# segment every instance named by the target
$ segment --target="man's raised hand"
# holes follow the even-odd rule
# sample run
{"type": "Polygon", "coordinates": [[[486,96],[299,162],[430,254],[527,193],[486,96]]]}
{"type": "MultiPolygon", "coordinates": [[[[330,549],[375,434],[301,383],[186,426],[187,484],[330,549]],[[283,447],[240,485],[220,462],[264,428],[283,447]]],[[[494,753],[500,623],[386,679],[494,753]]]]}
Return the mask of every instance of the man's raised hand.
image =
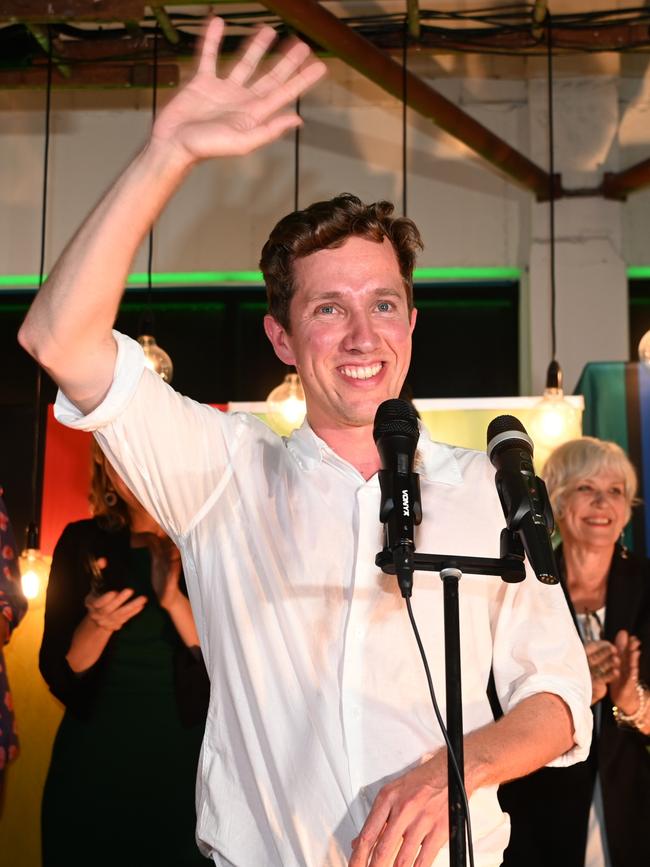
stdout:
{"type": "Polygon", "coordinates": [[[248,41],[227,73],[219,76],[217,68],[219,48],[223,36],[224,21],[214,17],[207,26],[195,75],[168,104],[155,122],[152,137],[152,144],[173,145],[180,159],[189,165],[213,157],[245,154],[278,138],[286,131],[302,123],[294,111],[283,110],[321,78],[327,68],[322,62],[311,58],[311,52],[304,43],[296,41],[289,44],[267,71],[258,75],[260,63],[277,35],[271,27],[263,27],[248,41]]]}

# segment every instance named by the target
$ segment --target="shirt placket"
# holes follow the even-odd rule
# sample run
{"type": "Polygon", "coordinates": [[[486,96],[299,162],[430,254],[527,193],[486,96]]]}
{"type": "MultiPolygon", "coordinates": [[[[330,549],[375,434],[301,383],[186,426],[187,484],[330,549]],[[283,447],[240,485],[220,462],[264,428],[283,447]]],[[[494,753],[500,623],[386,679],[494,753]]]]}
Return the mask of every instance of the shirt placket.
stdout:
{"type": "Polygon", "coordinates": [[[363,822],[370,806],[365,795],[364,738],[364,663],[372,603],[376,589],[376,567],[373,561],[380,547],[381,529],[379,522],[378,485],[375,477],[357,490],[356,494],[359,531],[352,592],[344,649],[342,688],[342,717],[347,748],[351,791],[359,812],[358,821],[363,822]]]}

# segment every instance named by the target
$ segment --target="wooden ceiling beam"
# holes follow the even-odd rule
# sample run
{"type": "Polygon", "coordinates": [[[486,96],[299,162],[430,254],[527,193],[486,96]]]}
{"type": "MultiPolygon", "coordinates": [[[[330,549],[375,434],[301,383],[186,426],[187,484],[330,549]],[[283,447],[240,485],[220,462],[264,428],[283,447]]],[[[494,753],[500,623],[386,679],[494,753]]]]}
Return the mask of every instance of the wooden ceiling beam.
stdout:
{"type": "Polygon", "coordinates": [[[43,23],[52,23],[70,21],[106,22],[132,20],[140,21],[145,16],[145,4],[140,0],[0,0],[0,21],[43,23]]]}
{"type": "Polygon", "coordinates": [[[309,37],[398,99],[406,98],[408,106],[460,141],[519,185],[535,193],[539,201],[548,200],[549,196],[558,197],[558,186],[547,172],[456,105],[422,79],[404,69],[389,56],[348,26],[315,0],[265,0],[265,4],[299,32],[309,37]]]}
{"type": "MultiPolygon", "coordinates": [[[[69,77],[63,76],[57,69],[53,69],[52,84],[53,89],[69,90],[128,89],[142,88],[151,89],[153,85],[153,66],[147,63],[129,64],[114,64],[103,63],[96,65],[79,64],[71,67],[69,77]]],[[[45,89],[47,78],[47,67],[32,67],[27,69],[5,70],[0,69],[0,89],[45,89]]],[[[176,65],[162,64],[158,66],[157,84],[158,88],[177,87],[179,82],[179,71],[176,65]]]]}

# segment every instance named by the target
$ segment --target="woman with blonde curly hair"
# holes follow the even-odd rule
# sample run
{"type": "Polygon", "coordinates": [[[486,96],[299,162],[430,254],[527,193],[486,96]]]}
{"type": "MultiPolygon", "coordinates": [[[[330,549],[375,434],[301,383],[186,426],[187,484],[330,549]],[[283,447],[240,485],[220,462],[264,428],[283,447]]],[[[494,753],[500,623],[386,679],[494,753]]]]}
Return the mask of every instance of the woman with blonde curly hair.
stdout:
{"type": "Polygon", "coordinates": [[[194,786],[210,688],[190,607],[184,588],[179,552],[114,471],[94,442],[90,500],[94,518],[67,525],[54,552],[47,594],[44,635],[40,653],[40,669],[53,694],[66,706],[55,741],[42,804],[43,867],[114,867],[117,863],[126,867],[193,867],[205,863],[195,844],[194,786]]]}
{"type": "Polygon", "coordinates": [[[594,732],[588,761],[566,768],[547,768],[501,788],[500,797],[503,808],[511,814],[512,831],[510,844],[504,856],[504,867],[534,867],[551,864],[555,867],[623,867],[650,863],[650,752],[650,561],[629,553],[621,538],[636,501],[637,480],[635,470],[622,449],[614,443],[584,436],[561,445],[551,454],[544,468],[544,475],[562,541],[557,553],[567,599],[585,647],[591,675],[594,732]]]}

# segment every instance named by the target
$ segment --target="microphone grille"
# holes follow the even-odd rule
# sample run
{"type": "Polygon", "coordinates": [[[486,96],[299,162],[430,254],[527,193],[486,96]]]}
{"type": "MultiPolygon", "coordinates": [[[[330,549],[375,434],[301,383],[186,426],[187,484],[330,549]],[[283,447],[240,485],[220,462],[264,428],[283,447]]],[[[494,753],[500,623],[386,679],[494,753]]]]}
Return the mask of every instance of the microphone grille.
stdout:
{"type": "Polygon", "coordinates": [[[394,433],[399,433],[418,438],[419,432],[418,417],[414,407],[409,402],[399,399],[389,399],[380,404],[376,412],[374,423],[373,434],[375,442],[384,435],[394,433]]]}
{"type": "Polygon", "coordinates": [[[527,435],[527,431],[519,419],[511,415],[500,415],[491,421],[487,429],[487,443],[489,444],[495,437],[507,431],[516,431],[527,435]]]}
{"type": "Polygon", "coordinates": [[[505,443],[507,447],[515,447],[528,451],[532,460],[534,445],[521,421],[512,415],[502,415],[492,420],[487,429],[487,453],[490,460],[494,465],[501,446],[505,443]]]}

